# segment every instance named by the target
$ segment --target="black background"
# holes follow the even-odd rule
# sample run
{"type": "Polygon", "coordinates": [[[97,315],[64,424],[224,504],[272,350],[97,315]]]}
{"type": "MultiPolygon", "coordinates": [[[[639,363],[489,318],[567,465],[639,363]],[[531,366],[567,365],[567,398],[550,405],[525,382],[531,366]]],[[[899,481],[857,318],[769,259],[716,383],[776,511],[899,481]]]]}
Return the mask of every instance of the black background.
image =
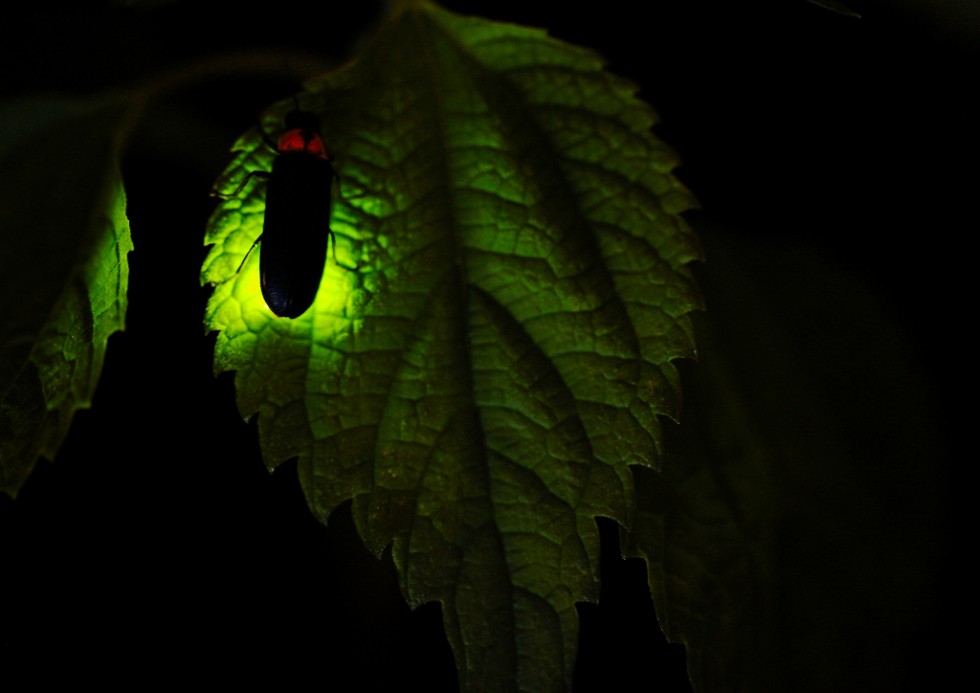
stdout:
{"type": "MultiPolygon", "coordinates": [[[[212,337],[204,337],[201,321],[208,291],[198,286],[204,226],[214,203],[207,194],[237,134],[253,125],[257,111],[297,89],[295,72],[319,60],[325,69],[347,58],[381,13],[378,3],[281,3],[262,13],[241,11],[239,2],[174,2],[149,13],[106,3],[24,10],[5,23],[0,72],[4,97],[56,92],[86,95],[188,66],[196,78],[155,101],[127,149],[123,167],[134,239],[127,331],[111,337],[103,378],[91,410],[78,413],[56,462],[41,461],[16,502],[0,496],[1,655],[6,670],[42,679],[66,673],[122,680],[137,670],[150,681],[201,675],[218,682],[270,671],[332,689],[347,678],[365,690],[417,684],[424,690],[452,690],[456,677],[436,605],[410,612],[399,595],[391,560],[377,561],[359,543],[344,505],[324,528],[306,510],[291,463],[268,475],[260,459],[255,429],[237,415],[231,375],[211,375],[212,337]]],[[[912,369],[926,382],[932,421],[949,454],[936,459],[946,504],[933,517],[946,562],[935,566],[936,610],[908,664],[908,690],[942,681],[956,658],[953,646],[938,639],[961,606],[952,576],[953,529],[962,525],[952,494],[963,473],[951,464],[956,396],[966,381],[962,300],[968,244],[977,226],[965,212],[976,160],[971,148],[980,18],[968,3],[951,3],[942,12],[926,2],[851,1],[864,19],[845,18],[800,0],[632,2],[611,0],[595,5],[543,2],[446,2],[457,11],[548,28],[561,38],[595,49],[608,58],[610,70],[632,79],[662,116],[656,131],[684,160],[678,174],[703,205],[691,223],[748,243],[788,243],[814,249],[866,284],[907,336],[912,369]]],[[[616,559],[615,532],[605,525],[602,606],[585,606],[577,690],[643,689],[685,690],[683,651],[663,644],[646,590],[642,563],[616,559]]]]}

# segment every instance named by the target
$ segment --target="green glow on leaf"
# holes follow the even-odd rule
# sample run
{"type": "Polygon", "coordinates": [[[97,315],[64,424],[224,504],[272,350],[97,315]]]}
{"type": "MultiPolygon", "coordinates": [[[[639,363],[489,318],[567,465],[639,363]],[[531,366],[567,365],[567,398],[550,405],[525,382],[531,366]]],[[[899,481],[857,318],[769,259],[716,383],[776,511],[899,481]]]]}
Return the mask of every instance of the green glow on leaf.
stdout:
{"type": "MultiPolygon", "coordinates": [[[[658,465],[660,432],[657,415],[673,415],[678,378],[670,360],[694,354],[688,313],[701,305],[686,264],[699,256],[699,247],[679,214],[695,204],[671,173],[677,158],[649,132],[656,115],[634,97],[634,87],[602,71],[599,57],[532,29],[455,16],[423,2],[401,4],[355,62],[308,85],[300,106],[318,114],[343,187],[334,197],[332,222],[340,261],[361,267],[350,273],[329,264],[312,310],[295,321],[272,317],[258,290],[257,256],[235,272],[262,227],[264,184],[257,182],[216,210],[205,241],[212,246],[201,276],[216,287],[205,320],[218,334],[214,369],[234,371],[242,415],[257,415],[263,454],[270,467],[297,456],[300,479],[312,510],[322,519],[348,498],[365,544],[379,554],[389,543],[409,604],[441,601],[446,632],[457,659],[463,690],[549,690],[570,685],[578,639],[576,602],[597,599],[598,535],[594,518],[601,515],[629,525],[634,510],[632,465],[658,465]]],[[[231,190],[252,170],[271,170],[271,154],[257,130],[245,134],[217,188],[231,190]]],[[[277,133],[291,98],[263,113],[264,131],[277,133]]]]}
{"type": "Polygon", "coordinates": [[[0,490],[15,495],[40,455],[53,460],[76,410],[89,406],[99,378],[109,335],[124,328],[128,279],[128,253],[132,250],[122,185],[118,171],[117,137],[126,104],[115,101],[81,102],[52,99],[17,102],[0,110],[5,141],[0,142],[0,186],[6,191],[0,210],[0,292],[5,298],[0,313],[0,490]]]}

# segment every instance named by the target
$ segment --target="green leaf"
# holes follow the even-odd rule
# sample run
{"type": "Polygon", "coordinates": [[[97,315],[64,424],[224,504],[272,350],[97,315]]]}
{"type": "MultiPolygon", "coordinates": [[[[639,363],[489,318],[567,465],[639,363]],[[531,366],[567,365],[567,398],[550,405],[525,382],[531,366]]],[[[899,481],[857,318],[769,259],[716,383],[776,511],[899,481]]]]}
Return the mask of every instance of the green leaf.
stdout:
{"type": "Polygon", "coordinates": [[[118,100],[80,101],[52,98],[17,101],[0,109],[0,188],[5,191],[0,206],[0,377],[0,490],[15,496],[40,454],[53,460],[76,410],[89,406],[100,374],[109,335],[124,327],[128,278],[128,254],[132,249],[123,190],[118,170],[118,131],[126,106],[118,100]]]}
{"type": "MultiPolygon", "coordinates": [[[[315,306],[297,320],[275,319],[259,294],[259,246],[240,272],[238,267],[262,229],[264,182],[250,183],[242,195],[221,205],[211,219],[203,280],[216,286],[205,317],[209,329],[218,331],[215,371],[235,370],[239,408],[246,417],[257,414],[262,451],[271,468],[294,456],[309,504],[321,520],[348,498],[365,544],[380,554],[390,543],[404,593],[411,606],[439,600],[464,690],[555,690],[570,685],[578,638],[576,602],[597,599],[598,536],[594,518],[602,515],[629,525],[635,505],[631,465],[656,466],[661,435],[657,415],[673,415],[678,379],[670,360],[694,354],[689,317],[701,299],[685,265],[700,254],[696,240],[679,215],[695,203],[671,174],[677,158],[649,132],[656,118],[629,84],[602,71],[597,55],[550,38],[542,31],[453,15],[422,1],[398,4],[373,41],[348,67],[310,84],[299,105],[318,114],[342,184],[331,218],[340,262],[361,267],[349,273],[328,262],[315,306]]],[[[254,129],[236,144],[237,156],[217,187],[230,191],[253,170],[270,170],[272,153],[254,129]]],[[[293,101],[270,108],[261,119],[266,133],[276,132],[293,101]]]]}

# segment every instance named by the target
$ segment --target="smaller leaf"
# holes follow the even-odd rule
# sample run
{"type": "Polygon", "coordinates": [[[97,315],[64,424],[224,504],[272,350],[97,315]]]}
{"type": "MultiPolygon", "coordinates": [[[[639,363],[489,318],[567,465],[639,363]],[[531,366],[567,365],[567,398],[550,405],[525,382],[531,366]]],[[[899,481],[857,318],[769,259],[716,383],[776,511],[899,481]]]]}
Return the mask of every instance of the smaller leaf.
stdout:
{"type": "Polygon", "coordinates": [[[940,453],[929,394],[907,349],[906,338],[870,288],[811,250],[769,244],[756,248],[703,233],[709,259],[699,277],[710,310],[697,316],[699,361],[683,373],[685,404],[681,426],[666,428],[663,473],[635,469],[639,512],[623,543],[626,553],[645,557],[657,615],[669,640],[686,643],[690,678],[697,693],[752,691],[905,690],[911,669],[907,654],[918,649],[936,614],[932,598],[941,588],[939,566],[940,453]]]}
{"type": "Polygon", "coordinates": [[[83,101],[40,97],[0,107],[0,187],[5,193],[0,205],[0,453],[0,491],[16,495],[39,456],[54,458],[76,409],[89,407],[101,370],[108,336],[123,328],[128,280],[128,255],[132,247],[118,162],[118,132],[127,107],[120,99],[83,101]]]}

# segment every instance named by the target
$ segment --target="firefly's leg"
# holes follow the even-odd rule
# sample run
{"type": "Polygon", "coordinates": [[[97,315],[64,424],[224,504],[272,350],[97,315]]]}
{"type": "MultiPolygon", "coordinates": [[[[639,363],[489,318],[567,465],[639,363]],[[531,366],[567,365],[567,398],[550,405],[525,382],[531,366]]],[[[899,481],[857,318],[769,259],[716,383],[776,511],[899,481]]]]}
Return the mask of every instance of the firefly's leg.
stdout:
{"type": "Polygon", "coordinates": [[[332,252],[334,264],[345,270],[355,272],[359,269],[359,264],[352,267],[343,264],[338,261],[336,255],[336,241],[334,232],[328,228],[328,236],[332,252]]]}
{"type": "Polygon", "coordinates": [[[260,235],[254,242],[245,255],[236,273],[240,272],[254,248],[261,242],[262,236],[260,235]]]}

